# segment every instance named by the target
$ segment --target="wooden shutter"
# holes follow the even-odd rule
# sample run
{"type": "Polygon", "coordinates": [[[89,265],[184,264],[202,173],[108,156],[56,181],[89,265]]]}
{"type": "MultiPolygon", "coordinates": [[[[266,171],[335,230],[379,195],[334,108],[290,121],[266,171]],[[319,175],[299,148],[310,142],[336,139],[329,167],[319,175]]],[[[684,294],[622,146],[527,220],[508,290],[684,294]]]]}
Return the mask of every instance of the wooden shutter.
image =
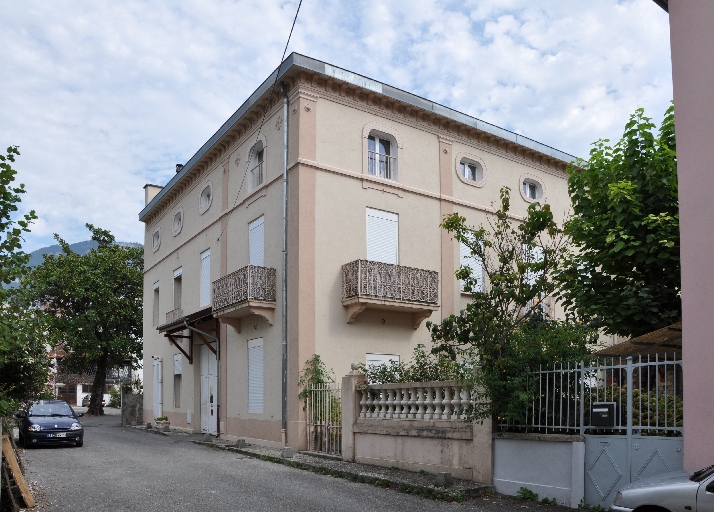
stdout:
{"type": "Polygon", "coordinates": [[[249,224],[249,261],[250,265],[259,266],[264,266],[264,216],[260,216],[249,224]]]}
{"type": "Polygon", "coordinates": [[[263,338],[259,338],[248,341],[248,413],[264,413],[264,387],[263,344],[263,338]]]}
{"type": "MultiPolygon", "coordinates": [[[[468,246],[463,243],[460,243],[460,264],[462,267],[469,266],[472,270],[472,276],[478,280],[478,284],[472,288],[473,292],[479,292],[483,291],[483,265],[481,260],[479,257],[472,255],[471,250],[468,246]]],[[[463,281],[460,282],[461,289],[463,292],[464,283],[463,281]]]]}
{"type": "Polygon", "coordinates": [[[392,264],[398,264],[398,216],[399,215],[375,209],[367,208],[367,260],[381,262],[392,264]]]}
{"type": "Polygon", "coordinates": [[[200,306],[202,307],[210,305],[211,301],[211,292],[210,269],[210,249],[201,253],[200,287],[200,306]]]}

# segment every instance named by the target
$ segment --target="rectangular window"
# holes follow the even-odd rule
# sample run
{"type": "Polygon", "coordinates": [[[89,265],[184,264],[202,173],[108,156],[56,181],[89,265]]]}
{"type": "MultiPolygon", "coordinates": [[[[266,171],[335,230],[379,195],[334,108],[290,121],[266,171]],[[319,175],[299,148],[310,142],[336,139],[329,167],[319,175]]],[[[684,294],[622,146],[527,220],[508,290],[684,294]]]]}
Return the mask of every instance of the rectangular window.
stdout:
{"type": "Polygon", "coordinates": [[[211,292],[210,269],[210,249],[201,253],[200,284],[200,306],[202,307],[209,306],[211,302],[211,292]]]}
{"type": "Polygon", "coordinates": [[[263,348],[263,338],[258,338],[248,341],[248,413],[264,413],[264,370],[263,363],[264,359],[263,348]]]}
{"type": "Polygon", "coordinates": [[[369,174],[386,179],[396,179],[395,160],[391,154],[391,141],[371,134],[368,138],[368,170],[369,174]]]}
{"type": "Polygon", "coordinates": [[[250,265],[259,266],[264,266],[264,216],[260,216],[249,224],[249,261],[250,265]]]}
{"type": "Polygon", "coordinates": [[[367,221],[366,225],[367,239],[367,260],[393,264],[398,264],[398,215],[383,211],[370,208],[367,208],[367,221]]]}
{"type": "MultiPolygon", "coordinates": [[[[544,255],[542,247],[538,246],[531,248],[525,244],[523,246],[523,263],[537,263],[543,261],[544,255]]],[[[531,286],[535,285],[539,276],[539,272],[527,271],[524,277],[525,282],[531,286]]]]}
{"type": "Polygon", "coordinates": [[[181,381],[182,377],[179,373],[179,375],[174,375],[174,383],[173,387],[174,391],[174,405],[173,403],[174,408],[179,409],[181,406],[181,381]]]}
{"type": "MultiPolygon", "coordinates": [[[[463,243],[460,243],[460,265],[463,267],[469,266],[472,271],[472,276],[479,281],[472,289],[473,292],[479,292],[483,291],[483,265],[481,260],[479,257],[472,255],[471,250],[468,246],[463,243]]],[[[461,290],[464,291],[464,282],[461,280],[461,290]]]]}
{"type": "Polygon", "coordinates": [[[155,326],[159,325],[160,320],[159,285],[159,280],[153,284],[153,325],[155,326]]]}
{"type": "Polygon", "coordinates": [[[174,271],[173,278],[173,309],[181,308],[182,284],[182,266],[174,271]]]}

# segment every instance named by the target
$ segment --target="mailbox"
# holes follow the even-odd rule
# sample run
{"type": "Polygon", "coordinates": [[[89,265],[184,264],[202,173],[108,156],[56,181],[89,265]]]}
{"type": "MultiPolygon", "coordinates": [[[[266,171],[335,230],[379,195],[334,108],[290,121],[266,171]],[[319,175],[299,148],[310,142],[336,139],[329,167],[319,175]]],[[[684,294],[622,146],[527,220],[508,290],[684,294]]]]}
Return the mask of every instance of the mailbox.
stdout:
{"type": "Polygon", "coordinates": [[[615,415],[616,407],[616,402],[600,402],[591,404],[591,421],[590,423],[591,427],[611,428],[616,425],[616,419],[615,415]]]}

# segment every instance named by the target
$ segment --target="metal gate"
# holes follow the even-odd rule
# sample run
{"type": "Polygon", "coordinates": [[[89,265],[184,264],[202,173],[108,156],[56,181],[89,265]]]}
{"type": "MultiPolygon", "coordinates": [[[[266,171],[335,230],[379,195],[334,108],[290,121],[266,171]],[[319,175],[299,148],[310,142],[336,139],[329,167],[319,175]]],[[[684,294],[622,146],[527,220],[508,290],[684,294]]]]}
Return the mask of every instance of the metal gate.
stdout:
{"type": "Polygon", "coordinates": [[[612,426],[594,429],[592,416],[588,426],[582,425],[585,442],[585,503],[591,505],[610,506],[619,488],[628,483],[637,481],[650,476],[683,469],[682,405],[682,360],[655,355],[654,359],[638,357],[636,362],[631,356],[624,360],[611,361],[584,368],[583,376],[587,409],[583,409],[597,415],[599,410],[612,409],[615,414],[612,426]]]}
{"type": "Polygon", "coordinates": [[[321,384],[309,388],[306,400],[307,426],[307,439],[308,449],[334,455],[340,455],[342,446],[341,401],[341,387],[336,384],[321,384]]]}
{"type": "Polygon", "coordinates": [[[673,354],[620,358],[598,359],[573,366],[561,364],[535,372],[536,397],[523,425],[501,424],[508,429],[518,429],[528,432],[574,434],[583,435],[585,442],[584,483],[585,505],[609,507],[618,491],[624,485],[653,475],[681,470],[683,466],[683,432],[682,361],[673,354]]]}

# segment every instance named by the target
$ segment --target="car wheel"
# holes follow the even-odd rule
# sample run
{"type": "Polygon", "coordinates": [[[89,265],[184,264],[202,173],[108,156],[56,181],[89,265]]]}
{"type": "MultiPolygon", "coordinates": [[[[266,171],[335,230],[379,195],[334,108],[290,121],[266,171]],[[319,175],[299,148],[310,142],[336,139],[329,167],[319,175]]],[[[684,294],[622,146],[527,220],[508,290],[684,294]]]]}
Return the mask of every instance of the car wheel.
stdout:
{"type": "Polygon", "coordinates": [[[81,440],[76,442],[76,447],[82,447],[83,445],[83,440],[81,440]]]}

